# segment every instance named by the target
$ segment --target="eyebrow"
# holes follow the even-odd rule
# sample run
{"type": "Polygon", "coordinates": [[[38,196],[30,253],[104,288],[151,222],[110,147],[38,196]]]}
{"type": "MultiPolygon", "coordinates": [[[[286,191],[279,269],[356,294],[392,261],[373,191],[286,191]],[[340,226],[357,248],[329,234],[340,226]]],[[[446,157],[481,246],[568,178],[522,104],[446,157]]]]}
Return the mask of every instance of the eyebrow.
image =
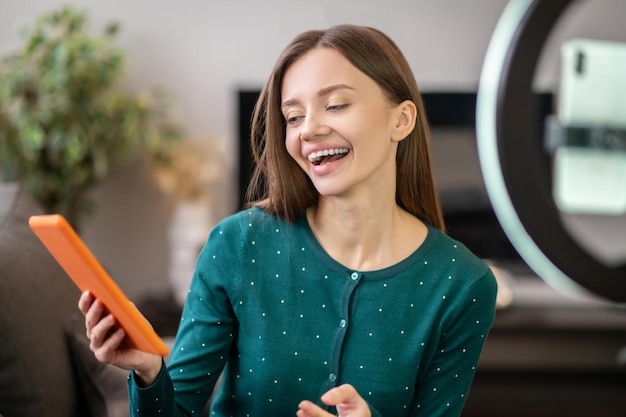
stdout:
{"type": "MultiPolygon", "coordinates": [[[[336,84],[320,89],[317,93],[317,97],[323,97],[337,90],[344,89],[354,90],[355,89],[345,84],[336,84]]],[[[284,101],[281,105],[281,108],[287,107],[298,103],[298,100],[292,99],[284,101]]]]}

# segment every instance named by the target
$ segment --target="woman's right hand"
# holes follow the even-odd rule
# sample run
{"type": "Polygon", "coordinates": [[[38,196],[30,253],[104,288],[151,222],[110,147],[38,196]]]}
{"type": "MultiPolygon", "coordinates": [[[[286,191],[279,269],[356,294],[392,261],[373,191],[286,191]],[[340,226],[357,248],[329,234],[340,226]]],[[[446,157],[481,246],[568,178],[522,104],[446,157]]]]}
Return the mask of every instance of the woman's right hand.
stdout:
{"type": "Polygon", "coordinates": [[[124,341],[126,335],[124,330],[117,323],[114,317],[107,311],[102,302],[95,298],[88,290],[81,294],[78,304],[78,308],[85,316],[86,335],[90,342],[90,348],[99,362],[109,363],[124,369],[133,370],[142,386],[148,386],[155,381],[162,367],[162,357],[135,349],[127,346],[124,341]]]}

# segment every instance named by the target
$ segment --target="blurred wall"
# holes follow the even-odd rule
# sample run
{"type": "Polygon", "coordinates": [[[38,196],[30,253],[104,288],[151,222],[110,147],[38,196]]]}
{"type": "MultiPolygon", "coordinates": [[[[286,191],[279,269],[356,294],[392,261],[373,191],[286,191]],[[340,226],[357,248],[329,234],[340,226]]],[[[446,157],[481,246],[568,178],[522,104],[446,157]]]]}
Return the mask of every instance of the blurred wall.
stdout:
{"type": "MultiPolygon", "coordinates": [[[[388,33],[406,54],[422,90],[452,90],[473,91],[477,88],[482,62],[492,32],[506,0],[340,0],[323,0],[312,2],[289,0],[246,1],[242,0],[189,0],[182,2],[159,0],[77,0],[69,2],[58,0],[4,0],[0,6],[0,54],[19,46],[18,29],[40,14],[68,3],[87,9],[95,31],[111,19],[120,20],[122,27],[119,43],[127,52],[128,69],[126,83],[131,89],[142,90],[154,86],[162,86],[173,94],[176,105],[175,112],[193,140],[216,140],[223,155],[224,166],[218,192],[213,196],[212,217],[217,220],[233,212],[237,203],[236,176],[237,168],[236,91],[241,88],[258,88],[262,86],[281,50],[300,31],[342,23],[354,23],[374,26],[388,33]]],[[[86,226],[84,236],[88,244],[133,299],[147,292],[167,291],[168,242],[167,229],[171,212],[160,193],[137,166],[129,166],[112,176],[95,190],[99,209],[86,226]]],[[[621,25],[626,12],[626,3],[622,0],[604,0],[595,2],[584,2],[557,28],[558,36],[567,37],[575,33],[593,36],[626,37],[621,25]]],[[[548,43],[537,79],[538,88],[551,88],[557,64],[556,39],[548,43]]]]}

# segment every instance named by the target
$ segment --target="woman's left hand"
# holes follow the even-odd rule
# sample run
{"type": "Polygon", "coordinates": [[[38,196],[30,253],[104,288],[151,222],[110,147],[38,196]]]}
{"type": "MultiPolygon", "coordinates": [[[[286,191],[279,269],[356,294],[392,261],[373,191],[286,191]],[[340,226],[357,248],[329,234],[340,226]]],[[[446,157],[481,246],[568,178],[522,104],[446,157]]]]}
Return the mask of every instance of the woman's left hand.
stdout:
{"type": "MultiPolygon", "coordinates": [[[[371,411],[366,401],[361,397],[353,386],[348,384],[344,384],[328,391],[321,396],[321,401],[328,406],[335,406],[339,417],[371,417],[371,411]]],[[[310,401],[305,400],[300,403],[297,413],[297,417],[325,417],[334,416],[310,401]]]]}

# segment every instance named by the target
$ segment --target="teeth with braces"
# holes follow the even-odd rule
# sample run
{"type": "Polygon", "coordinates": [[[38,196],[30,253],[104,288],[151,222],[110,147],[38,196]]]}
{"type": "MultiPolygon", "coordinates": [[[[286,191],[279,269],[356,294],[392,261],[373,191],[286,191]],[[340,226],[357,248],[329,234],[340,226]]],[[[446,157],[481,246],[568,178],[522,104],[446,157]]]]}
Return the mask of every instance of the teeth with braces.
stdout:
{"type": "Polygon", "coordinates": [[[319,162],[323,157],[328,156],[343,154],[345,154],[349,152],[349,150],[345,148],[340,148],[342,149],[337,148],[339,149],[327,149],[312,153],[308,155],[308,160],[313,163],[315,162],[319,162]]]}

